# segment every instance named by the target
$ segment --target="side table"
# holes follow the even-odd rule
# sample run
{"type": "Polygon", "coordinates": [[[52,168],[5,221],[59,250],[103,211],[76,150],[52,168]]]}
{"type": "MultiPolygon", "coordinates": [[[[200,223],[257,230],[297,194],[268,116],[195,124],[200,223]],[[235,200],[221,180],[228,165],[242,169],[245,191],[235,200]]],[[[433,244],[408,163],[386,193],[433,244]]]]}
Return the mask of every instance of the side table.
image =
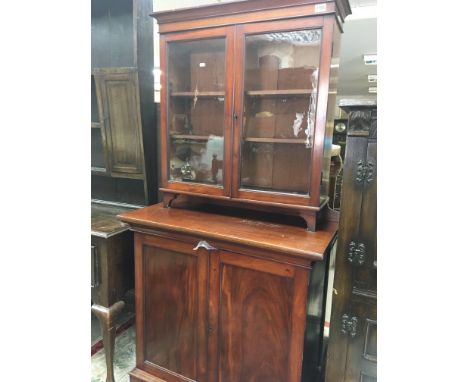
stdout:
{"type": "Polygon", "coordinates": [[[132,210],[132,208],[92,203],[91,208],[91,281],[92,311],[100,321],[107,369],[107,375],[106,382],[114,382],[113,362],[116,327],[116,320],[125,305],[122,299],[125,293],[134,288],[133,234],[129,230],[128,225],[118,220],[115,215],[132,210]]]}

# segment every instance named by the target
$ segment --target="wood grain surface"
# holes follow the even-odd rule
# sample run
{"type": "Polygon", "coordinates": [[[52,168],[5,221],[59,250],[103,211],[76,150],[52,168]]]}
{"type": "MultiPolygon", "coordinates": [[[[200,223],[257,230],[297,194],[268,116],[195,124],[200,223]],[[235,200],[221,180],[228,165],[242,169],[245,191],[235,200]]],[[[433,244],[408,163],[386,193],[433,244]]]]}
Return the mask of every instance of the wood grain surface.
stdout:
{"type": "Polygon", "coordinates": [[[211,213],[186,209],[170,208],[164,208],[162,203],[119,215],[121,220],[130,224],[135,231],[139,227],[144,227],[160,229],[171,232],[178,232],[240,244],[306,258],[313,261],[322,260],[324,253],[335,234],[337,227],[336,223],[328,223],[319,231],[314,232],[306,231],[304,227],[271,222],[239,216],[231,216],[223,214],[223,209],[219,207],[219,213],[211,213]]]}

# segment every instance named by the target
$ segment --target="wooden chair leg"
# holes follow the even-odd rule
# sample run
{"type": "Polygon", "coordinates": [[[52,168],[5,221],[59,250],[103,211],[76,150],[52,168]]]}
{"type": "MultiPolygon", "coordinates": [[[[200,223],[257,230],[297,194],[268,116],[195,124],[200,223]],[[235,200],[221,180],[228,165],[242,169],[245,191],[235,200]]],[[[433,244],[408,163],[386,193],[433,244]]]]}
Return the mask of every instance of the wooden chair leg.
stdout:
{"type": "Polygon", "coordinates": [[[104,307],[100,305],[92,305],[91,310],[96,315],[100,322],[106,361],[107,373],[106,382],[115,382],[113,366],[114,350],[116,329],[115,320],[125,305],[123,301],[118,301],[109,308],[104,307]]]}

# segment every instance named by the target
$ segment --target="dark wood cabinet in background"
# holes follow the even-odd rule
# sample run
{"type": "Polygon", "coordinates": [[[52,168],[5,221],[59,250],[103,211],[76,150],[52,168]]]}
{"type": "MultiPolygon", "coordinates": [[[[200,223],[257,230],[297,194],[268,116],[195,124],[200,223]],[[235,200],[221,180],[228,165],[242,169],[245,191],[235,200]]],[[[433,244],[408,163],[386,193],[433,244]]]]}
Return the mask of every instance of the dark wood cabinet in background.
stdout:
{"type": "Polygon", "coordinates": [[[163,381],[282,382],[315,381],[320,369],[321,339],[324,321],[323,309],[313,310],[311,303],[323,306],[326,287],[326,264],[336,231],[336,224],[328,224],[316,232],[307,232],[302,225],[290,225],[253,218],[226,211],[222,215],[200,206],[196,209],[182,208],[166,208],[159,204],[121,215],[121,219],[129,224],[135,233],[136,331],[137,357],[135,370],[131,372],[131,381],[148,382],[160,377],[163,381]]]}
{"type": "Polygon", "coordinates": [[[124,305],[123,294],[134,287],[133,268],[133,236],[126,225],[116,219],[116,215],[121,211],[153,203],[158,200],[158,173],[156,165],[157,126],[155,115],[154,90],[153,21],[150,16],[153,6],[153,0],[91,0],[91,196],[92,202],[91,269],[93,284],[91,290],[94,314],[100,319],[107,365],[107,381],[113,382],[113,352],[117,318],[124,305]]]}
{"type": "Polygon", "coordinates": [[[109,69],[95,69],[93,73],[95,78],[99,111],[99,119],[103,130],[105,151],[107,159],[106,173],[114,177],[125,177],[145,180],[145,168],[143,142],[140,113],[140,104],[138,88],[138,71],[133,68],[113,68],[109,69]]]}
{"type": "Polygon", "coordinates": [[[92,199],[117,203],[140,205],[152,204],[158,201],[158,173],[156,164],[157,128],[155,115],[154,90],[153,23],[149,15],[152,11],[152,0],[93,0],[91,19],[91,128],[91,151],[92,199]]]}
{"type": "Polygon", "coordinates": [[[377,106],[375,101],[354,101],[342,100],[339,105],[348,113],[349,119],[343,180],[338,244],[337,248],[334,287],[336,292],[333,296],[326,373],[326,382],[372,382],[377,380],[377,244],[376,240],[377,210],[377,106]]]}
{"type": "Polygon", "coordinates": [[[115,215],[130,210],[126,208],[93,203],[91,207],[91,288],[92,310],[100,321],[102,337],[105,352],[107,371],[107,382],[114,382],[113,365],[113,351],[117,325],[117,317],[124,307],[123,298],[126,293],[134,288],[134,275],[132,271],[134,266],[133,251],[133,235],[128,226],[117,219],[115,215]]]}

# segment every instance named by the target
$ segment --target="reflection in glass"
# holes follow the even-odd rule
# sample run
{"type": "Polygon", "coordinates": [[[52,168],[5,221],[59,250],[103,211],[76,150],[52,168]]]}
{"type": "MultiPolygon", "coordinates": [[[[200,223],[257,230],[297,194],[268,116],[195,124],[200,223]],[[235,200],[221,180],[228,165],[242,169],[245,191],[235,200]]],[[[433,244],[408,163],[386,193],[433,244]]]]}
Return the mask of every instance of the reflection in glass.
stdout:
{"type": "Polygon", "coordinates": [[[171,181],[192,182],[222,185],[223,178],[224,130],[225,63],[225,38],[183,42],[172,42],[168,44],[168,101],[169,105],[168,124],[170,140],[169,151],[169,172],[171,181]]]}
{"type": "Polygon", "coordinates": [[[211,135],[206,139],[201,140],[186,138],[186,136],[175,136],[171,137],[170,181],[189,181],[201,183],[218,184],[222,184],[223,178],[223,157],[222,157],[224,141],[222,137],[211,135]]]}
{"type": "Polygon", "coordinates": [[[320,56],[321,29],[276,33],[247,36],[245,40],[245,71],[241,169],[241,187],[250,189],[267,190],[292,193],[308,194],[309,188],[311,150],[315,128],[319,60],[320,56]]]}

